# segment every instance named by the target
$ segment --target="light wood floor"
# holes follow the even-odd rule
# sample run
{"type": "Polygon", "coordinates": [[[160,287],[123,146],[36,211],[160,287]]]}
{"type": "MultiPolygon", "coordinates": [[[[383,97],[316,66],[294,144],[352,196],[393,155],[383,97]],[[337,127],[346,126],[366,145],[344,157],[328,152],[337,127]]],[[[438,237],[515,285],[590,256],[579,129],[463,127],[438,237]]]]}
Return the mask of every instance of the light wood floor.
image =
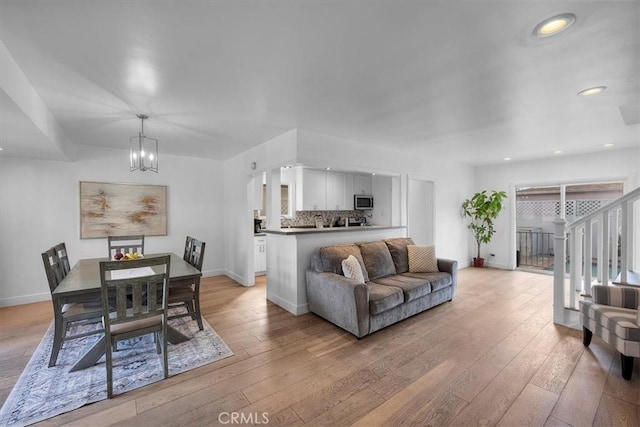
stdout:
{"type": "MultiPolygon", "coordinates": [[[[456,425],[486,425],[611,426],[640,424],[640,366],[637,362],[632,382],[621,379],[619,356],[595,337],[589,349],[583,348],[580,332],[552,324],[552,277],[523,272],[468,268],[460,271],[458,293],[452,301],[359,340],[312,314],[296,317],[265,300],[264,278],[253,288],[243,288],[224,276],[203,280],[202,301],[204,316],[235,353],[233,357],[45,421],[41,425],[203,425],[228,424],[234,411],[259,424],[282,425],[456,425]]],[[[50,302],[0,309],[0,399],[3,403],[53,317],[50,302]]]]}

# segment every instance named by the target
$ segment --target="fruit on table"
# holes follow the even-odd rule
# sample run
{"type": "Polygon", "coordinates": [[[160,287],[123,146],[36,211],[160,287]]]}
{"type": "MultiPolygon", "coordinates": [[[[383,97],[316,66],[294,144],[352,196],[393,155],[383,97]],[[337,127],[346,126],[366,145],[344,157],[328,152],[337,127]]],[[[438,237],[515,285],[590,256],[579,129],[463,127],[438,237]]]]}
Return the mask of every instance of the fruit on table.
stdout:
{"type": "Polygon", "coordinates": [[[126,253],[123,258],[123,259],[130,260],[134,260],[139,258],[140,257],[138,253],[136,252],[132,252],[134,253],[126,253]]]}
{"type": "Polygon", "coordinates": [[[125,256],[121,253],[119,252],[115,254],[114,257],[115,260],[119,260],[123,258],[125,256]]]}

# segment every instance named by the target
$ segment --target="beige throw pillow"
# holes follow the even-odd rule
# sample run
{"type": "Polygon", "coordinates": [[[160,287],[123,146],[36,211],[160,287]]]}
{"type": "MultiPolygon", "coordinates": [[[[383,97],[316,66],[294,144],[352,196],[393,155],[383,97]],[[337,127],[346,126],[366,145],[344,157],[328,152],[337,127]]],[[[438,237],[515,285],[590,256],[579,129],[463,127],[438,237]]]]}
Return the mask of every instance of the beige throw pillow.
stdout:
{"type": "Polygon", "coordinates": [[[408,256],[409,272],[418,273],[427,273],[438,272],[437,260],[435,252],[435,246],[407,245],[408,256]]]}
{"type": "Polygon", "coordinates": [[[349,257],[342,261],[342,266],[343,272],[345,277],[355,280],[360,283],[365,283],[363,272],[359,262],[353,255],[349,255],[349,257]]]}

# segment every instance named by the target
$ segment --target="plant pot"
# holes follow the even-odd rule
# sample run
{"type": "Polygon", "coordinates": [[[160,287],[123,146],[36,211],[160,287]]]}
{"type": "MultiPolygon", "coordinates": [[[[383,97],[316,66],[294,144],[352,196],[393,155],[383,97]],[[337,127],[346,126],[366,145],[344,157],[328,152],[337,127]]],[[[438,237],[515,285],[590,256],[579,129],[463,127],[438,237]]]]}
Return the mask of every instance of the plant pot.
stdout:
{"type": "Polygon", "coordinates": [[[479,268],[483,268],[484,266],[484,258],[473,258],[473,266],[479,268]]]}

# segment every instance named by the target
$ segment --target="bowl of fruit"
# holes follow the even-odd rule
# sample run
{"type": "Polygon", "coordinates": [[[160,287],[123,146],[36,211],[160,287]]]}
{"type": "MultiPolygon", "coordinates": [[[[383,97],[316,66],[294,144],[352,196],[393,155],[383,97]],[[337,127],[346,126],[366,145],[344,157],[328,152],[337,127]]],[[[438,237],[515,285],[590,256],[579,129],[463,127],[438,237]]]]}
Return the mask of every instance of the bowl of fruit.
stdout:
{"type": "Polygon", "coordinates": [[[133,260],[141,258],[143,258],[143,255],[136,252],[131,253],[131,252],[123,254],[118,252],[114,255],[113,259],[117,261],[124,261],[133,260]]]}

